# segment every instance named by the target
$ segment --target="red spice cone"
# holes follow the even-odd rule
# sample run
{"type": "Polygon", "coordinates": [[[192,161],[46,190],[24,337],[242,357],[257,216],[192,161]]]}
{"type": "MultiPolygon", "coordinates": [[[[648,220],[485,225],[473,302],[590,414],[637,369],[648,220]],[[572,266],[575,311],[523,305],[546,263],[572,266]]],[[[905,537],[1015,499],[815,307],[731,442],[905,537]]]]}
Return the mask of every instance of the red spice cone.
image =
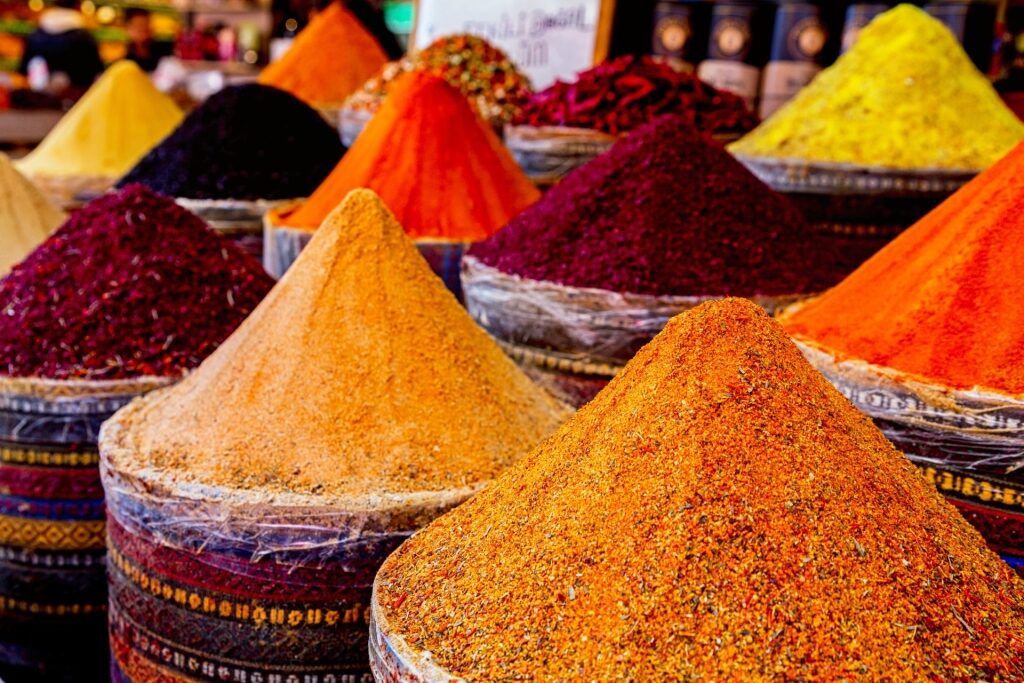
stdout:
{"type": "Polygon", "coordinates": [[[372,653],[386,640],[400,652],[430,651],[428,662],[469,680],[879,680],[1021,680],[1024,675],[1024,584],[985,546],[984,541],[859,412],[811,368],[778,324],[752,303],[732,299],[706,304],[673,320],[590,405],[490,487],[407,542],[386,562],[376,580],[372,653]]]}

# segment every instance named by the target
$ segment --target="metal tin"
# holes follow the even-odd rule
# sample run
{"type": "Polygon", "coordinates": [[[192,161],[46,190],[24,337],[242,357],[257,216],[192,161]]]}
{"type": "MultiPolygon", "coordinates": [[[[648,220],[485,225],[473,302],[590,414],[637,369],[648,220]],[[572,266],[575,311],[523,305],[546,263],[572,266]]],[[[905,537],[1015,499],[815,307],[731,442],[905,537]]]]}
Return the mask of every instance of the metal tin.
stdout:
{"type": "Polygon", "coordinates": [[[850,5],[847,11],[843,30],[841,51],[845,52],[851,48],[859,35],[860,31],[870,23],[875,17],[891,8],[892,4],[879,2],[867,3],[859,2],[850,5]]]}
{"type": "Polygon", "coordinates": [[[809,2],[785,2],[780,5],[776,18],[770,60],[764,72],[761,90],[760,116],[767,118],[811,81],[821,68],[829,38],[829,31],[823,20],[821,9],[817,4],[809,2]]]}
{"type": "Polygon", "coordinates": [[[661,0],[655,4],[652,40],[652,54],[664,59],[677,68],[686,71],[694,71],[707,52],[707,44],[710,27],[711,5],[703,0],[661,0]]]}
{"type": "Polygon", "coordinates": [[[926,5],[925,9],[931,15],[945,24],[959,40],[974,63],[983,73],[987,73],[992,64],[997,8],[996,4],[990,0],[940,0],[926,5]]]}
{"type": "Polygon", "coordinates": [[[752,108],[758,95],[762,69],[767,62],[770,40],[766,28],[772,25],[774,6],[758,2],[717,2],[712,10],[710,35],[706,59],[698,66],[698,76],[715,87],[733,92],[744,98],[752,108]]]}

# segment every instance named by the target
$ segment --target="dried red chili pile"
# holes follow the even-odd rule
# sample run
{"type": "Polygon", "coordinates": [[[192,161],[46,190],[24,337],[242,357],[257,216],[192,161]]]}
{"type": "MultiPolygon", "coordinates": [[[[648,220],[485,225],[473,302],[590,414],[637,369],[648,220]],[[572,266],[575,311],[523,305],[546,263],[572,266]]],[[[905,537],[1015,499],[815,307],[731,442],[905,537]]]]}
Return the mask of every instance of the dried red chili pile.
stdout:
{"type": "Polygon", "coordinates": [[[674,319],[593,402],[483,492],[420,532],[393,554],[378,574],[375,600],[386,631],[400,635],[414,648],[432,653],[431,662],[466,680],[654,681],[851,680],[934,681],[1024,680],[1024,585],[967,523],[861,413],[814,371],[777,324],[750,302],[735,299],[710,303],[674,319]]]}
{"type": "Polygon", "coordinates": [[[572,286],[654,295],[778,295],[812,293],[826,289],[842,277],[833,248],[821,242],[795,206],[755,178],[725,150],[692,127],[682,116],[663,116],[616,143],[610,151],[575,171],[491,238],[474,246],[469,253],[505,273],[572,286]]]}
{"type": "Polygon", "coordinates": [[[671,113],[680,115],[701,130],[715,134],[744,133],[754,128],[760,121],[739,96],[719,90],[688,73],[679,72],[667,65],[648,57],[623,56],[580,73],[574,83],[559,81],[543,91],[533,94],[515,120],[515,124],[537,126],[562,126],[594,129],[614,135],[630,131],[660,115],[671,113]]]}
{"type": "Polygon", "coordinates": [[[72,215],[56,232],[0,282],[0,374],[61,379],[120,379],[141,376],[176,376],[196,366],[232,332],[272,287],[273,281],[251,257],[207,227],[200,218],[140,185],[103,196],[72,215]]]}

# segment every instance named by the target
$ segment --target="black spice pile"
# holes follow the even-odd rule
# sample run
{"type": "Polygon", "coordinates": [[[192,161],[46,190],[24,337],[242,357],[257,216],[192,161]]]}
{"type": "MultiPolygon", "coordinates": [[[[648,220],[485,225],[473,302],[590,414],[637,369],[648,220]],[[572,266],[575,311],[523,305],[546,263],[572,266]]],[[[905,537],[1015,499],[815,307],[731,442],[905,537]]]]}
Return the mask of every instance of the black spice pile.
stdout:
{"type": "Polygon", "coordinates": [[[293,96],[270,86],[249,84],[225,89],[209,98],[202,106],[190,114],[178,128],[146,156],[120,181],[119,186],[139,182],[167,196],[195,199],[288,199],[308,196],[336,165],[345,150],[336,131],[313,109],[293,96]]]}

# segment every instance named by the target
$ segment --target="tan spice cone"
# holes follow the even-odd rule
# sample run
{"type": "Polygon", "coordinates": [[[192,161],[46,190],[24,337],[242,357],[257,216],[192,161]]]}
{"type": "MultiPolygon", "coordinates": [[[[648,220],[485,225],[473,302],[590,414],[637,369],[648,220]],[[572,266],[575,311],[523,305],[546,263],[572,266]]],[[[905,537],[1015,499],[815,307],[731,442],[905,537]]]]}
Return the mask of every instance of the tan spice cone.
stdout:
{"type": "Polygon", "coordinates": [[[370,509],[390,496],[443,494],[455,501],[467,497],[556,428],[566,416],[564,408],[534,385],[475,324],[422,259],[395,219],[372,191],[360,190],[351,193],[320,229],[300,258],[248,320],[180,386],[129,406],[105,431],[102,449],[111,469],[129,471],[175,490],[214,488],[274,502],[315,501],[370,509]]]}
{"type": "Polygon", "coordinates": [[[12,267],[23,259],[49,236],[52,231],[62,223],[65,217],[64,213],[50,202],[29,180],[19,173],[6,155],[0,154],[0,277],[6,275],[12,267]]]}
{"type": "Polygon", "coordinates": [[[379,673],[405,666],[410,680],[438,680],[442,670],[470,680],[1024,680],[1024,584],[986,547],[982,539],[882,435],[808,364],[777,323],[750,302],[732,299],[706,304],[673,320],[590,405],[481,494],[435,522],[393,553],[376,578],[371,646],[379,673]]]}

